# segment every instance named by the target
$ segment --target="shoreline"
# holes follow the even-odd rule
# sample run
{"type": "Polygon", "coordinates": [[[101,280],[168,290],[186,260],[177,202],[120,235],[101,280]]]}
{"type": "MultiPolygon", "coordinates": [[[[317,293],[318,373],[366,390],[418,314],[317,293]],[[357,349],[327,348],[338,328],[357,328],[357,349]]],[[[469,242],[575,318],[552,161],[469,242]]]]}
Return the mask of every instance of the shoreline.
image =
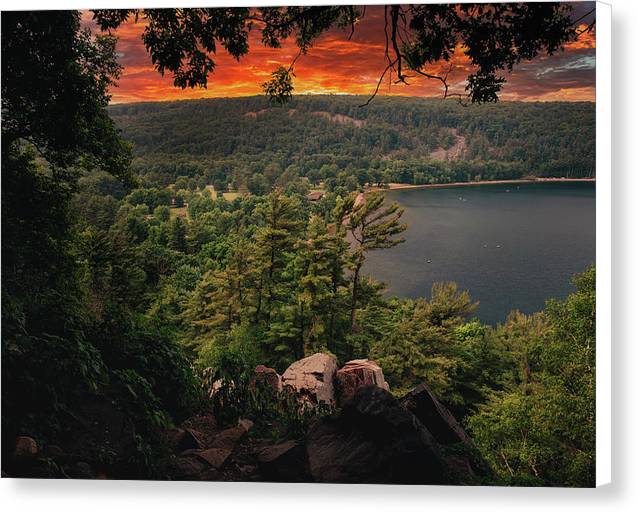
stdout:
{"type": "Polygon", "coordinates": [[[596,178],[535,178],[533,179],[490,180],[480,181],[456,182],[432,184],[413,184],[391,183],[387,184],[387,187],[383,187],[373,186],[365,189],[365,193],[370,192],[400,190],[440,188],[488,185],[523,184],[530,183],[576,183],[580,182],[589,183],[595,183],[596,178]]]}

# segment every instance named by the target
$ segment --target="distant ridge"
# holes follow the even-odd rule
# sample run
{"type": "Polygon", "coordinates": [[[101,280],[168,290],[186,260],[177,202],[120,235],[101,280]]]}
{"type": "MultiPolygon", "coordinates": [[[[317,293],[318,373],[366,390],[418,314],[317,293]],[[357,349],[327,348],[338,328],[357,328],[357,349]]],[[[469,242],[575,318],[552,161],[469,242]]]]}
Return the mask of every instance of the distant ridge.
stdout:
{"type": "MultiPolygon", "coordinates": [[[[128,102],[114,102],[110,104],[109,108],[121,106],[146,104],[160,104],[215,101],[240,101],[256,99],[269,102],[265,95],[245,95],[247,96],[221,97],[212,97],[190,98],[158,100],[143,100],[128,102]]],[[[394,99],[412,101],[458,103],[457,99],[443,99],[440,95],[424,96],[394,95],[384,95],[378,94],[369,105],[373,105],[377,101],[383,101],[383,99],[394,99]]],[[[292,97],[291,102],[298,100],[317,98],[325,99],[344,98],[356,99],[360,101],[359,106],[366,102],[369,98],[369,95],[352,94],[341,93],[337,94],[306,94],[298,93],[292,97]]],[[[595,101],[581,100],[570,101],[560,100],[514,100],[500,99],[498,104],[595,104],[595,101]]]]}
{"type": "Polygon", "coordinates": [[[595,104],[591,102],[503,102],[495,104],[462,106],[457,101],[428,98],[378,96],[368,107],[360,108],[362,96],[338,95],[295,96],[284,106],[275,105],[262,96],[122,104],[112,105],[108,110],[126,138],[133,143],[136,170],[152,182],[171,183],[178,176],[205,176],[210,181],[245,184],[255,173],[264,174],[272,184],[285,172],[308,178],[313,184],[330,179],[346,186],[348,177],[359,182],[381,180],[403,183],[440,183],[489,179],[518,179],[526,176],[579,178],[593,176],[595,164],[595,104]]]}

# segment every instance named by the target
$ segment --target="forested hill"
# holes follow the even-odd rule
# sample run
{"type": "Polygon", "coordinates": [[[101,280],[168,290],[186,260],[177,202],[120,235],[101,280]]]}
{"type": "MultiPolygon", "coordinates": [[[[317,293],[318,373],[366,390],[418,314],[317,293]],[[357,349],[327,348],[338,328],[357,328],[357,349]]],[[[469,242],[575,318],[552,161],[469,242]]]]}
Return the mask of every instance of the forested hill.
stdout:
{"type": "Polygon", "coordinates": [[[271,186],[279,181],[306,175],[314,184],[323,181],[351,185],[372,182],[434,183],[480,179],[518,178],[526,175],[580,177],[593,176],[595,157],[595,105],[589,102],[501,102],[497,104],[464,106],[450,100],[390,97],[377,97],[366,107],[360,106],[367,98],[359,96],[296,96],[284,107],[270,103],[264,96],[229,99],[214,99],[114,105],[109,111],[129,141],[134,143],[135,167],[151,184],[171,184],[177,176],[202,177],[219,188],[247,186],[250,178],[259,172],[271,186]]]}

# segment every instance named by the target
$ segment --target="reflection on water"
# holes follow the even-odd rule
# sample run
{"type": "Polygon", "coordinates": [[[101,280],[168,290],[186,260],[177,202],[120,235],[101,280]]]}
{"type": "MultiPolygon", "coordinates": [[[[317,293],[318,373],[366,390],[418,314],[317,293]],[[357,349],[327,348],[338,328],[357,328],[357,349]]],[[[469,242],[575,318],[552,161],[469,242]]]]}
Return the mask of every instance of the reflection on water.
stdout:
{"type": "Polygon", "coordinates": [[[546,298],[563,297],[572,290],[570,279],[572,274],[586,269],[595,260],[595,183],[513,184],[437,189],[393,191],[387,193],[388,200],[399,202],[405,209],[403,220],[408,226],[405,236],[406,242],[396,247],[371,253],[365,266],[365,272],[388,284],[388,294],[406,297],[427,296],[434,281],[456,281],[462,289],[468,289],[473,299],[481,301],[476,315],[485,322],[494,323],[503,321],[510,310],[515,309],[528,313],[543,309],[546,298]]]}

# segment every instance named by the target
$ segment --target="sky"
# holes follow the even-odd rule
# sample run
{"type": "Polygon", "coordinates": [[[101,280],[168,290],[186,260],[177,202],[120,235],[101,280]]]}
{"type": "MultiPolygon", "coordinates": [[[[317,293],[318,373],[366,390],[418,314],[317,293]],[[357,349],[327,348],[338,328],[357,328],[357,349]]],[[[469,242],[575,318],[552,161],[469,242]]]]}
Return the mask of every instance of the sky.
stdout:
{"type": "MultiPolygon", "coordinates": [[[[174,87],[169,72],[163,78],[155,69],[141,39],[145,21],[140,19],[137,23],[130,21],[113,32],[118,38],[117,50],[120,62],[124,68],[117,87],[111,89],[112,103],[123,103],[213,97],[232,97],[263,94],[261,86],[278,66],[289,66],[299,50],[288,40],[278,49],[266,48],[261,44],[258,29],[251,32],[249,53],[238,62],[222,49],[212,57],[216,64],[215,72],[208,77],[208,87],[182,90],[174,87]]],[[[349,30],[332,29],[321,36],[306,55],[302,55],[295,63],[295,94],[359,94],[368,95],[372,93],[385,66],[384,55],[383,6],[367,6],[363,20],[357,26],[352,38],[348,42],[349,30]]],[[[595,101],[595,35],[592,31],[584,34],[576,41],[568,44],[564,51],[551,56],[542,55],[533,60],[520,63],[511,74],[505,73],[507,80],[500,95],[501,100],[542,101],[595,101]]],[[[408,81],[409,85],[391,83],[386,79],[378,92],[382,95],[393,95],[441,97],[443,93],[439,82],[420,77],[408,81]]],[[[457,48],[449,81],[452,91],[463,92],[466,77],[470,70],[462,49],[457,48]]],[[[573,3],[575,19],[595,6],[590,2],[573,3]]],[[[428,68],[434,72],[445,72],[449,64],[443,63],[428,68]]],[[[85,24],[96,30],[94,24],[90,22],[90,13],[84,13],[85,24]]],[[[591,22],[592,16],[581,21],[591,22]]]]}

